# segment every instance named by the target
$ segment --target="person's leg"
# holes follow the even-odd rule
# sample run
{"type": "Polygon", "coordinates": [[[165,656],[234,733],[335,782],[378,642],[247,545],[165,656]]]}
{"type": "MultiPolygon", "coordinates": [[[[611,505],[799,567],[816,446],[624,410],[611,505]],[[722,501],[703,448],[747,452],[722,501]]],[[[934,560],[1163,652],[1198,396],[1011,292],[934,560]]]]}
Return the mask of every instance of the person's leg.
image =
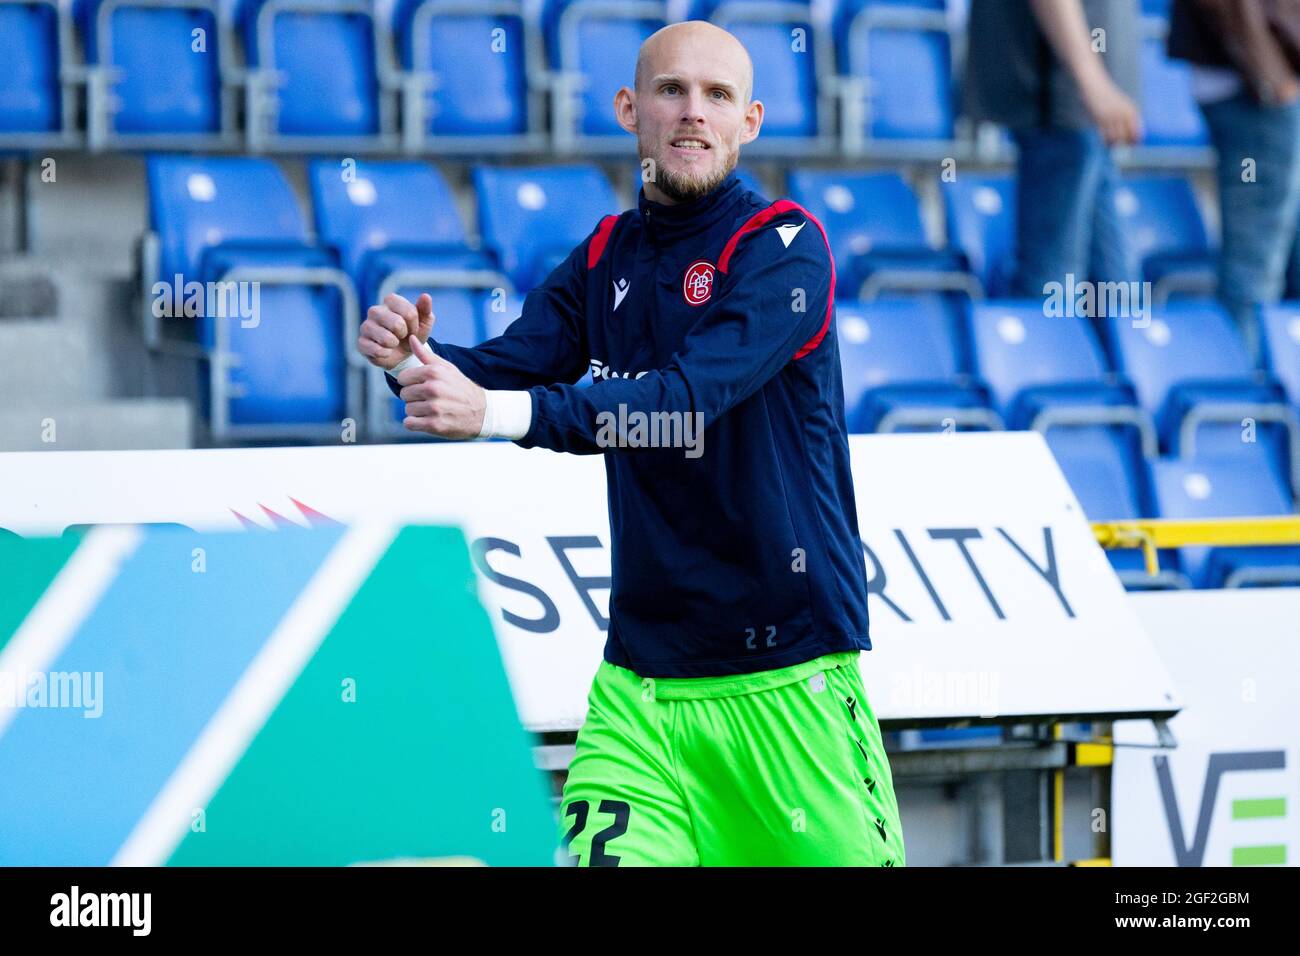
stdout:
{"type": "Polygon", "coordinates": [[[1087,274],[1096,192],[1102,176],[1105,149],[1095,131],[1045,127],[1013,131],[1018,149],[1017,172],[1017,262],[1016,295],[1039,300],[1044,294],[1044,286],[1050,282],[1064,283],[1068,272],[1081,282],[1087,274]]]}
{"type": "Polygon", "coordinates": [[[573,866],[687,866],[699,864],[690,819],[673,770],[670,737],[673,701],[656,701],[644,689],[641,679],[629,670],[602,661],[591,688],[588,713],[579,734],[563,792],[559,824],[561,845],[573,866]]]}
{"type": "Polygon", "coordinates": [[[845,655],[839,664],[819,674],[769,690],[714,699],[683,701],[677,736],[681,778],[691,811],[702,865],[830,865],[905,866],[903,834],[891,775],[878,724],[867,701],[855,655],[845,655]]]}
{"type": "Polygon", "coordinates": [[[1141,280],[1131,236],[1125,229],[1116,204],[1116,195],[1119,184],[1118,172],[1108,150],[1103,149],[1100,154],[1100,172],[1093,200],[1089,261],[1089,278],[1095,282],[1132,282],[1141,280]]]}
{"type": "Polygon", "coordinates": [[[1275,302],[1281,294],[1287,261],[1295,234],[1300,195],[1300,103],[1284,107],[1263,107],[1244,94],[1201,106],[1218,156],[1217,177],[1222,226],[1222,240],[1219,266],[1218,297],[1240,323],[1252,346],[1256,345],[1255,305],[1275,302]]]}

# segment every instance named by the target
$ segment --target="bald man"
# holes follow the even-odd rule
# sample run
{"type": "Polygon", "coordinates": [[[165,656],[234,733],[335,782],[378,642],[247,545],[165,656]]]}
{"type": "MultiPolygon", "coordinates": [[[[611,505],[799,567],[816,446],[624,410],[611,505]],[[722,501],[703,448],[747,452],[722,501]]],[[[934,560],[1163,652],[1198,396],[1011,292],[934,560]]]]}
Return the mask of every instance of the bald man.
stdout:
{"type": "Polygon", "coordinates": [[[449,438],[505,437],[523,446],[605,456],[612,542],[612,582],[607,640],[563,793],[559,837],[578,865],[903,865],[904,847],[890,769],[859,671],[859,652],[869,648],[865,573],[857,526],[834,317],[835,270],[822,226],[793,201],[769,202],[743,188],[734,173],[740,147],[759,136],[764,107],[752,98],[751,59],[735,37],[705,22],[687,22],[655,32],[640,49],[633,88],[620,88],[613,103],[618,122],[637,139],[644,181],[636,209],[606,217],[524,303],[521,315],[502,335],[471,349],[428,341],[435,322],[427,293],[414,304],[394,295],[370,310],[357,346],[370,361],[389,371],[389,385],[406,403],[406,428],[449,438]],[[595,384],[577,386],[590,366],[595,384]]]}

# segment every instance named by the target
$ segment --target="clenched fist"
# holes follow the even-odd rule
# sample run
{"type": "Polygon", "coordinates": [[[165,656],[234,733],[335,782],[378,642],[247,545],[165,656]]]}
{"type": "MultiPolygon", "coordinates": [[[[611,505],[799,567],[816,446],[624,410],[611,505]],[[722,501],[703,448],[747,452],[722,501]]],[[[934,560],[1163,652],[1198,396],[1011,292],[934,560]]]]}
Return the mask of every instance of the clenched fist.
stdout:
{"type": "Polygon", "coordinates": [[[386,297],[383,304],[371,306],[360,330],[357,348],[372,364],[388,371],[412,354],[409,338],[415,335],[422,344],[430,337],[435,320],[431,296],[426,293],[420,295],[414,305],[403,297],[394,293],[386,297]]]}

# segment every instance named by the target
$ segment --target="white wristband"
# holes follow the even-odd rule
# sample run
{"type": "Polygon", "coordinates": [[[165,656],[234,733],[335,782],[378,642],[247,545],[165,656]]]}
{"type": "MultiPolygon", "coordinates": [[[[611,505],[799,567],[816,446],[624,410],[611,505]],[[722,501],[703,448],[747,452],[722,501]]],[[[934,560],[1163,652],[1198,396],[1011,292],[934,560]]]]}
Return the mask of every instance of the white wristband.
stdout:
{"type": "Polygon", "coordinates": [[[516,440],[523,438],[531,428],[532,418],[532,398],[530,392],[513,390],[485,390],[486,403],[483,423],[479,435],[482,438],[498,437],[516,440]]]}
{"type": "Polygon", "coordinates": [[[412,354],[407,356],[391,369],[386,371],[395,378],[403,370],[410,367],[421,364],[420,360],[416,355],[412,354]]]}

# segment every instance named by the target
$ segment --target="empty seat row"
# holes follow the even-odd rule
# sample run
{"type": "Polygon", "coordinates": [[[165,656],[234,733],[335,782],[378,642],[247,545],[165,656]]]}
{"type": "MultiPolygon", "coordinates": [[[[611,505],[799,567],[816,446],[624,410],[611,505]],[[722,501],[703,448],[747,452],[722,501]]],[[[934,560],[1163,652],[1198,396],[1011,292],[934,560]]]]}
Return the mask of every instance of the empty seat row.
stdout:
{"type": "MultiPolygon", "coordinates": [[[[1211,293],[1214,287],[1216,254],[1190,182],[1181,176],[1142,175],[1126,177],[1114,192],[1113,200],[1128,243],[1134,278],[1149,283],[1153,304],[1162,304],[1173,297],[1211,293]]],[[[999,297],[1011,295],[1015,286],[1017,189],[1015,178],[1006,174],[966,173],[942,184],[949,243],[965,256],[970,269],[990,296],[999,297]]]]}
{"type": "MultiPolygon", "coordinates": [[[[1119,318],[1108,325],[1118,360],[1115,369],[1087,320],[1044,316],[1041,303],[977,302],[963,324],[934,296],[912,296],[840,304],[837,325],[851,431],[1039,426],[1087,515],[1091,520],[1254,516],[1292,513],[1296,478],[1296,415],[1300,400],[1295,378],[1300,369],[1300,303],[1268,308],[1264,319],[1270,372],[1254,370],[1232,321],[1213,303],[1178,303],[1156,313],[1146,325],[1119,318]],[[1165,457],[1152,437],[1156,421],[1173,431],[1163,436],[1165,457]]],[[[1161,575],[1149,577],[1139,551],[1118,550],[1107,554],[1127,587],[1300,584],[1300,548],[1191,548],[1161,556],[1161,575]]]]}
{"type": "MultiPolygon", "coordinates": [[[[144,318],[147,341],[156,352],[188,351],[172,341],[192,337],[204,357],[203,412],[218,439],[337,433],[339,420],[361,414],[363,363],[354,344],[364,307],[392,291],[434,294],[441,338],[472,345],[496,333],[519,313],[515,292],[530,289],[582,239],[602,216],[621,207],[608,181],[597,167],[477,168],[472,173],[480,241],[472,241],[447,183],[432,167],[419,163],[358,163],[352,159],[314,159],[307,167],[314,221],[311,226],[282,170],[269,160],[237,157],[210,158],[158,155],[149,158],[150,233],[143,245],[144,318]],[[186,312],[159,307],[159,303],[188,298],[171,292],[197,282],[209,297],[235,282],[243,304],[258,304],[257,316],[198,306],[186,312]],[[163,327],[165,318],[185,319],[182,335],[163,327]]],[[[387,389],[371,372],[366,416],[375,433],[394,430],[401,422],[387,389]]]]}
{"type": "MultiPolygon", "coordinates": [[[[1122,521],[1143,518],[1188,519],[1275,516],[1295,514],[1295,499],[1291,491],[1272,471],[1243,458],[1200,456],[1192,460],[1170,458],[1144,459],[1122,434],[1101,427],[1084,427],[1051,430],[1045,438],[1087,517],[1094,521],[1122,521]]],[[[1125,587],[1136,590],[1163,587],[1227,587],[1300,584],[1300,547],[1188,547],[1159,552],[1159,574],[1149,575],[1140,549],[1119,549],[1106,552],[1125,587]]]]}
{"type": "MultiPolygon", "coordinates": [[[[870,298],[892,291],[943,291],[972,297],[1007,297],[1015,293],[1017,187],[1015,177],[1000,173],[963,172],[940,183],[947,242],[941,249],[927,237],[918,196],[898,171],[840,171],[791,170],[786,183],[786,192],[823,222],[831,242],[842,287],[858,298],[870,298]]],[[[1127,176],[1112,197],[1129,246],[1132,280],[1151,283],[1141,293],[1157,306],[1177,297],[1204,296],[1215,289],[1215,254],[1192,185],[1182,176],[1127,176]]]]}
{"type": "MultiPolygon", "coordinates": [[[[882,153],[894,156],[948,156],[957,133],[952,24],[941,3],[868,0],[745,2],[739,0],[201,0],[8,0],[0,5],[0,53],[11,66],[0,79],[0,146],[79,141],[78,106],[84,90],[86,136],[92,148],[199,148],[247,145],[254,150],[319,150],[345,143],[349,149],[461,152],[631,150],[631,140],[614,122],[611,105],[615,90],[630,82],[638,46],[652,31],[683,18],[711,19],[740,36],[757,64],[754,95],[765,102],[765,129],[750,154],[882,153]]],[[[1154,39],[1144,51],[1148,141],[1153,146],[1201,145],[1205,139],[1182,66],[1168,62],[1154,39]]]]}
{"type": "MultiPolygon", "coordinates": [[[[159,237],[157,261],[146,266],[143,275],[218,281],[233,262],[244,268],[336,270],[313,294],[351,296],[353,313],[390,290],[423,288],[454,300],[457,313],[500,315],[506,290],[525,294],[588,233],[600,216],[621,206],[601,171],[594,166],[501,168],[481,166],[472,171],[479,242],[474,244],[450,188],[433,167],[418,163],[357,162],[350,158],[313,160],[307,168],[315,227],[308,231],[292,191],[275,165],[263,159],[156,157],[149,164],[153,232],[159,237]]],[[[850,300],[856,288],[869,296],[919,292],[901,306],[900,348],[876,354],[894,356],[922,324],[950,320],[956,300],[981,298],[981,278],[990,283],[1013,254],[1006,219],[1012,199],[1008,183],[964,175],[944,186],[955,250],[933,249],[927,242],[915,194],[897,173],[793,172],[789,193],[825,221],[850,300]]],[[[997,413],[1018,427],[1032,423],[1031,396],[990,403],[953,376],[973,370],[968,362],[932,372],[923,385],[947,381],[943,396],[917,391],[913,374],[906,400],[877,393],[855,413],[859,428],[892,427],[926,418],[918,409],[935,405],[959,410],[962,425],[988,427],[997,413]]],[[[1040,304],[1022,307],[1025,328],[1039,329],[1044,309],[1040,304]]],[[[1148,411],[1171,421],[1180,419],[1151,400],[1148,411]]],[[[487,325],[478,320],[465,325],[465,335],[486,333],[487,325]]],[[[281,274],[273,295],[290,295],[289,278],[281,274]]],[[[1049,325],[1055,343],[1070,325],[1049,325]]],[[[265,410],[266,423],[283,417],[283,411],[265,410]]],[[[1146,212],[1150,220],[1163,216],[1158,203],[1146,212]]],[[[944,351],[934,347],[919,353],[932,360],[944,351]]],[[[1002,315],[1000,328],[1023,320],[1002,315]]],[[[206,345],[221,348],[210,328],[206,345]]],[[[889,322],[879,320],[876,336],[884,335],[889,322]]],[[[1134,404],[1117,398],[1108,404],[1134,404]]]]}
{"type": "Polygon", "coordinates": [[[1090,426],[1123,433],[1146,458],[1165,453],[1193,459],[1220,458],[1248,461],[1288,487],[1300,484],[1297,462],[1300,446],[1297,411],[1300,407],[1300,310],[1286,304],[1266,310],[1267,368],[1256,368],[1234,323],[1214,301],[1172,303],[1148,318],[1110,317],[1100,331],[1087,317],[1046,315],[1040,302],[994,301],[973,303],[967,316],[956,315],[935,295],[840,304],[837,322],[849,426],[853,432],[944,429],[1034,428],[1050,434],[1054,428],[1090,426]]]}

